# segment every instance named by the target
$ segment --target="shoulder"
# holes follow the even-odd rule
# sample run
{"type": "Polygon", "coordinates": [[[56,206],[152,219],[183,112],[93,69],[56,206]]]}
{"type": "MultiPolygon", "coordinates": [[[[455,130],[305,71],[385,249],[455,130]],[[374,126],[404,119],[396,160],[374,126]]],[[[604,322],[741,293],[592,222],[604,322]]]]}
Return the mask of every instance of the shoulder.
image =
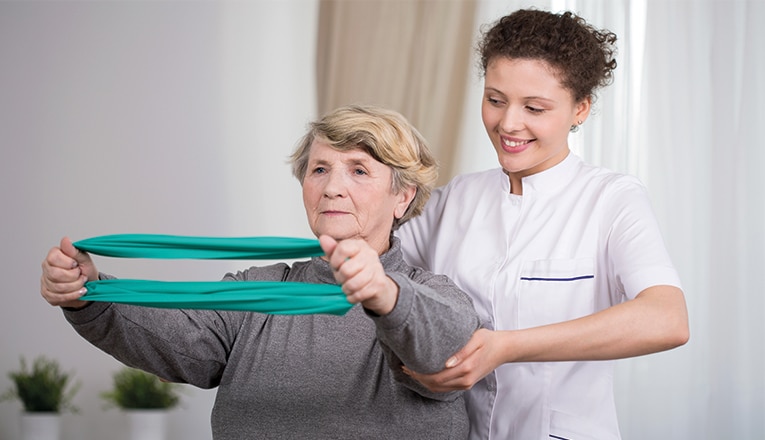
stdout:
{"type": "Polygon", "coordinates": [[[508,180],[500,168],[478,172],[458,175],[454,177],[446,184],[434,190],[426,206],[426,211],[440,211],[451,205],[455,205],[459,206],[461,211],[466,204],[478,202],[478,199],[485,196],[491,198],[491,194],[501,194],[509,190],[508,180]]]}
{"type": "Polygon", "coordinates": [[[580,182],[583,191],[591,191],[608,198],[620,198],[630,194],[646,195],[647,191],[646,186],[638,177],[628,174],[611,170],[607,168],[581,162],[575,181],[580,182]]]}
{"type": "Polygon", "coordinates": [[[407,263],[403,257],[401,246],[401,240],[397,237],[392,237],[390,250],[380,258],[385,269],[390,272],[399,273],[417,284],[426,285],[431,287],[442,286],[456,287],[456,285],[447,275],[436,274],[419,266],[411,265],[407,263]]]}

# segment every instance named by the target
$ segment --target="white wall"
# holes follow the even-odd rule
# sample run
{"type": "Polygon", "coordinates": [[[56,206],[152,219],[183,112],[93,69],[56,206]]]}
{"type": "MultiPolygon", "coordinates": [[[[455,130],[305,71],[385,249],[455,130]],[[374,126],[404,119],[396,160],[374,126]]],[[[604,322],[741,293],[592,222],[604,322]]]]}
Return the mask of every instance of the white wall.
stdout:
{"type": "MultiPolygon", "coordinates": [[[[77,336],[56,308],[48,306],[39,295],[40,262],[64,234],[76,239],[97,235],[128,232],[223,236],[277,235],[308,236],[298,183],[291,176],[285,159],[314,115],[314,60],[316,0],[262,0],[245,2],[127,1],[0,1],[0,171],[1,241],[5,250],[0,269],[5,285],[0,313],[0,392],[12,386],[6,373],[18,367],[20,355],[30,359],[42,353],[58,360],[66,370],[72,370],[83,385],[75,400],[82,413],[64,416],[62,440],[119,439],[125,422],[117,410],[105,410],[98,394],[110,386],[111,374],[121,365],[77,336]]],[[[130,261],[96,257],[101,270],[125,276],[161,279],[217,279],[224,273],[252,262],[130,261]]],[[[170,439],[211,439],[209,416],[215,392],[189,388],[181,408],[171,412],[170,439]]],[[[0,402],[0,439],[18,439],[19,402],[0,402]]]]}

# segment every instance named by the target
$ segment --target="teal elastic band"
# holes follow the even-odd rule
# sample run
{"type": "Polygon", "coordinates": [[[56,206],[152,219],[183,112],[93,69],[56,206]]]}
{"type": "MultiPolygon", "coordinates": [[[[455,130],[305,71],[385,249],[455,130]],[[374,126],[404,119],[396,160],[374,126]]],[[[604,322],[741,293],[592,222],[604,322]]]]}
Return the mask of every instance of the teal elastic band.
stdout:
{"type": "Polygon", "coordinates": [[[73,243],[76,248],[98,255],[125,258],[186,259],[287,259],[318,256],[325,255],[317,239],[278,237],[239,237],[235,238],[201,237],[153,234],[115,234],[84,239],[73,243]]]}
{"type": "Polygon", "coordinates": [[[178,282],[126,279],[107,279],[86,283],[87,293],[81,297],[82,300],[121,303],[148,307],[250,311],[262,313],[287,315],[320,313],[325,314],[343,315],[353,306],[347,300],[345,295],[338,285],[289,282],[248,281],[178,282]]]}
{"type": "MultiPolygon", "coordinates": [[[[120,303],[151,307],[249,311],[272,314],[304,314],[321,313],[343,315],[352,307],[339,285],[289,282],[259,281],[213,282],[178,282],[123,279],[109,279],[87,282],[84,286],[88,289],[82,300],[120,303]]],[[[99,255],[126,258],[191,259],[286,259],[319,256],[324,254],[317,240],[285,237],[249,237],[229,238],[142,234],[117,234],[90,238],[74,242],[75,248],[99,255]]]]}

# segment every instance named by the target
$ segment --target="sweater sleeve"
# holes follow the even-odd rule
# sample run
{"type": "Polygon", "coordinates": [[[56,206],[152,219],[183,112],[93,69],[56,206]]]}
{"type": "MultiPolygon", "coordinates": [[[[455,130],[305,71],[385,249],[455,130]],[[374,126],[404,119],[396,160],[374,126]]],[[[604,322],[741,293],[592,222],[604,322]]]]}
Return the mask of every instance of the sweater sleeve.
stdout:
{"type": "MultiPolygon", "coordinates": [[[[95,346],[126,365],[147,371],[169,381],[192,384],[201,388],[212,388],[218,385],[239,330],[247,316],[246,312],[152,308],[113,303],[94,302],[79,310],[63,309],[65,318],[81,336],[95,346]]],[[[229,275],[224,279],[235,280],[237,276],[229,275]]],[[[101,278],[113,278],[102,274],[101,278]]]]}
{"type": "Polygon", "coordinates": [[[201,310],[158,309],[111,303],[94,303],[79,311],[64,310],[66,318],[78,333],[92,344],[126,365],[147,371],[172,382],[188,383],[203,388],[212,388],[218,385],[241,318],[241,312],[220,312],[201,310]]]}
{"type": "Polygon", "coordinates": [[[419,383],[406,376],[401,370],[402,365],[421,373],[433,373],[443,370],[447,359],[462,348],[480,326],[479,318],[469,297],[463,292],[446,276],[433,274],[418,268],[411,268],[410,276],[400,273],[390,273],[389,276],[398,284],[400,289],[398,301],[393,311],[386,316],[371,316],[377,327],[377,333],[390,367],[397,379],[424,396],[433,398],[446,399],[452,398],[454,393],[439,394],[431,393],[419,383]]]}

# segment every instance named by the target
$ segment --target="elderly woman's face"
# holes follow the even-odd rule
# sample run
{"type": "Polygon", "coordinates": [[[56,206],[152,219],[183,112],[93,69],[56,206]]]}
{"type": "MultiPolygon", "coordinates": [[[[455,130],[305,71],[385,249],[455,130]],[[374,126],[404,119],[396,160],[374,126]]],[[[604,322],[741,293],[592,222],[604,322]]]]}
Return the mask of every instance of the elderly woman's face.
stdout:
{"type": "Polygon", "coordinates": [[[307,170],[302,184],[304,204],[311,229],[317,237],[326,234],[338,240],[353,238],[362,238],[381,254],[389,248],[389,238],[394,218],[400,218],[405,212],[414,195],[414,188],[407,189],[398,194],[392,194],[392,171],[390,167],[378,161],[361,149],[338,151],[318,139],[312,143],[309,155],[307,170]]]}

